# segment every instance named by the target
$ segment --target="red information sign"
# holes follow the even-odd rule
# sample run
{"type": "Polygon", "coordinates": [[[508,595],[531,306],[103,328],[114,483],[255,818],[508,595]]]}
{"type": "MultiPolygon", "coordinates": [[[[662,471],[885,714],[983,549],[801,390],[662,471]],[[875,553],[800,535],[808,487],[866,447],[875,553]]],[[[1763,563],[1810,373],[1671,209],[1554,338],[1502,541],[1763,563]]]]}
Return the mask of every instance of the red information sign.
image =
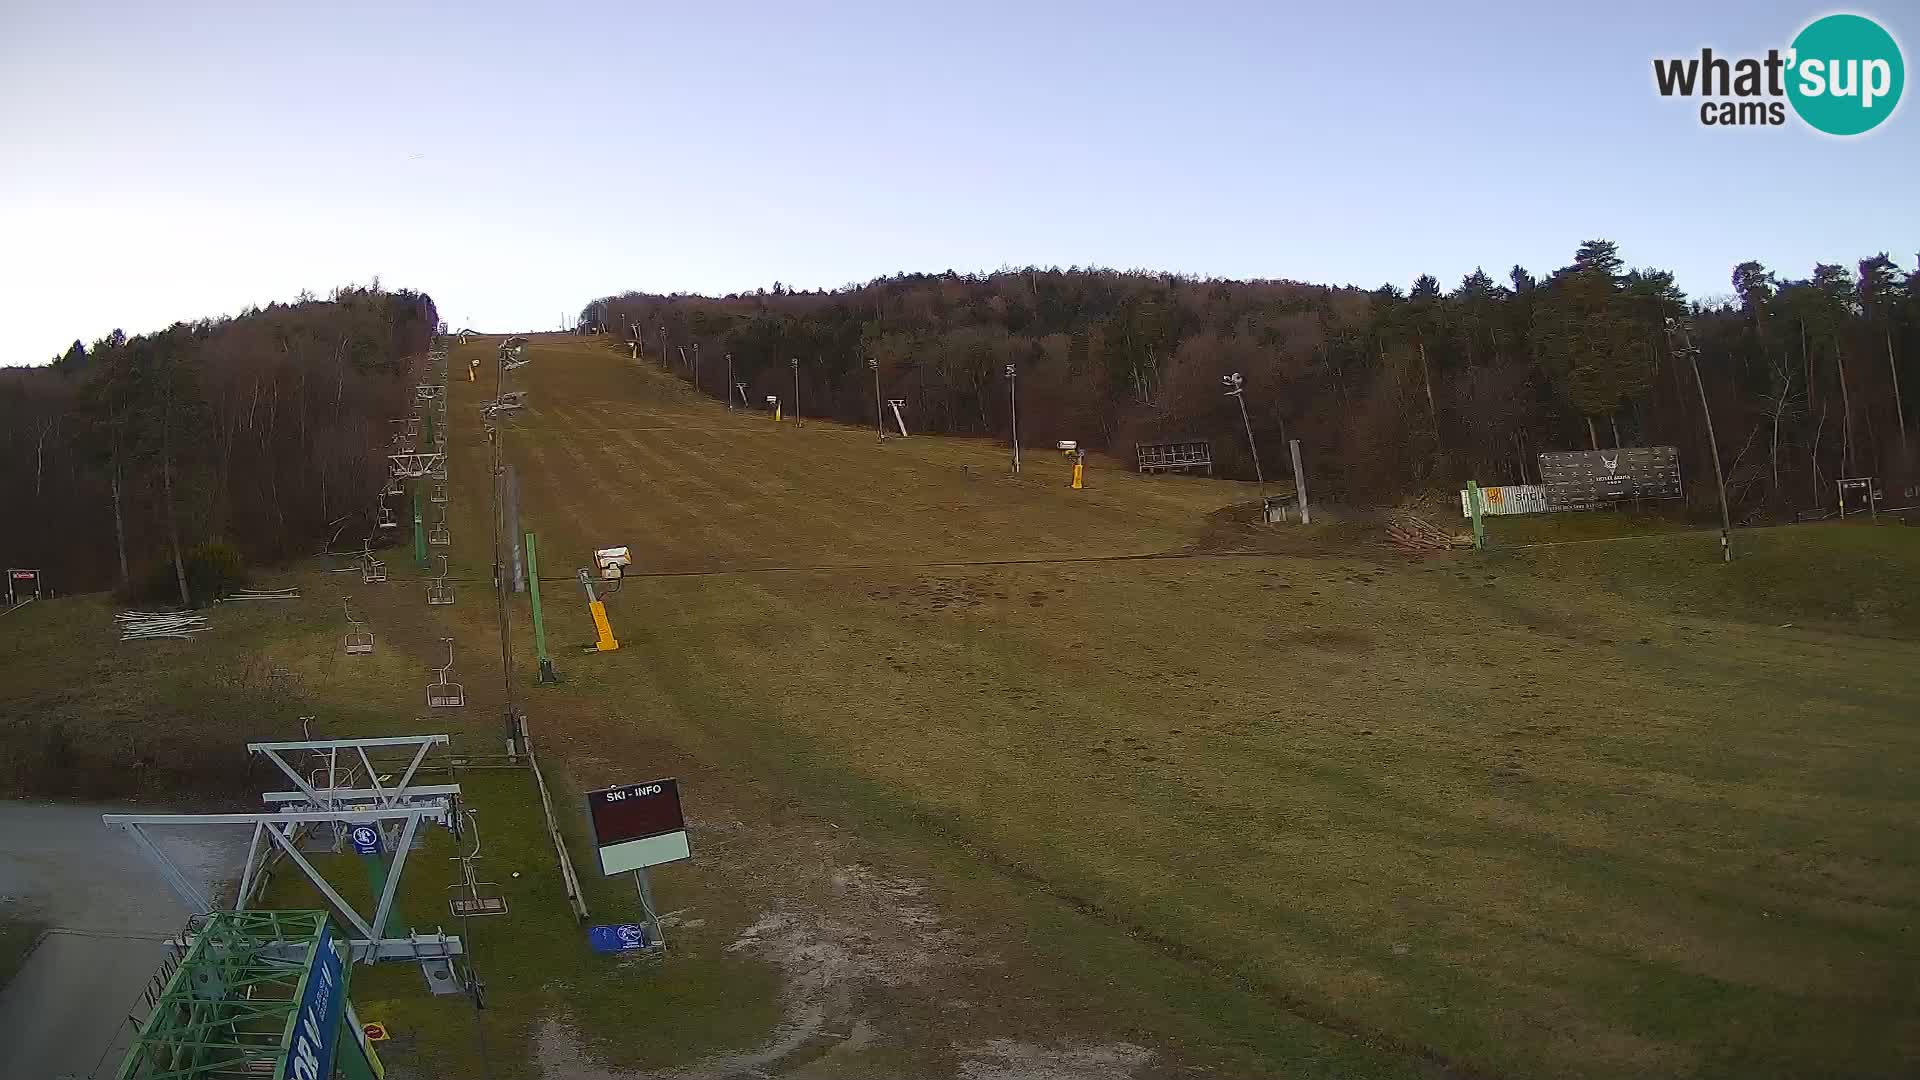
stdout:
{"type": "Polygon", "coordinates": [[[666,779],[600,790],[589,794],[589,807],[597,843],[606,846],[682,830],[686,828],[675,779],[666,779]]]}
{"type": "Polygon", "coordinates": [[[690,848],[676,780],[670,778],[592,791],[587,795],[589,814],[603,874],[609,875],[690,858],[690,848]]]}

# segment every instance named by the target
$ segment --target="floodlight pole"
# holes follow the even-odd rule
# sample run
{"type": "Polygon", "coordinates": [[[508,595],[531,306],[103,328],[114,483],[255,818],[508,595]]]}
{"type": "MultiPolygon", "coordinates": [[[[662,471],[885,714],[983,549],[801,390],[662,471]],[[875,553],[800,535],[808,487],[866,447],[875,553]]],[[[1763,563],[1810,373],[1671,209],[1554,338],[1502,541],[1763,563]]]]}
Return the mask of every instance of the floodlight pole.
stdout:
{"type": "Polygon", "coordinates": [[[1250,451],[1256,471],[1257,482],[1260,493],[1264,499],[1264,476],[1251,427],[1248,412],[1244,402],[1244,383],[1241,373],[1235,372],[1222,377],[1222,384],[1228,387],[1227,396],[1235,398],[1241,411],[1250,451]]]}
{"type": "Polygon", "coordinates": [[[1011,426],[1010,436],[1013,473],[1018,474],[1021,470],[1020,442],[1018,436],[1017,407],[1017,368],[1015,364],[1010,363],[1005,366],[1005,375],[1008,381],[1009,391],[1011,426]]]}
{"type": "Polygon", "coordinates": [[[1717,483],[1722,523],[1720,538],[1724,562],[1731,562],[1730,535],[1730,517],[1726,495],[1723,471],[1717,447],[1717,439],[1708,400],[1698,366],[1699,349],[1693,345],[1684,321],[1667,319],[1667,330],[1672,348],[1672,338],[1678,336],[1680,344],[1675,351],[1688,357],[1698,392],[1709,440],[1717,483]]]}
{"type": "Polygon", "coordinates": [[[869,357],[868,363],[874,377],[874,396],[876,411],[876,428],[879,440],[884,442],[886,437],[884,425],[884,418],[877,358],[869,357]]]}

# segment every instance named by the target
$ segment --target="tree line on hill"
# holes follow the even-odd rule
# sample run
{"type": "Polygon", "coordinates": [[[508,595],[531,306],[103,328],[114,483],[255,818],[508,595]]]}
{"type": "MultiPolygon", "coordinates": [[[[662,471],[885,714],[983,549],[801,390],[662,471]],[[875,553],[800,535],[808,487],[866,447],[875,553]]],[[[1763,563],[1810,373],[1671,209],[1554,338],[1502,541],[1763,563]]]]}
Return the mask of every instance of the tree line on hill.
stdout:
{"type": "Polygon", "coordinates": [[[1448,291],[1433,276],[1370,290],[1275,281],[1234,281],[1095,269],[1009,269],[985,275],[902,275],[824,292],[764,291],[718,297],[629,293],[597,299],[582,308],[581,323],[618,333],[686,380],[723,397],[729,366],[751,403],[778,394],[787,410],[874,425],[876,365],[882,398],[906,398],[910,424],[923,432],[1006,437],[1012,413],[1005,370],[1015,365],[1022,444],[1040,447],[1069,437],[1132,462],[1134,443],[1174,437],[1209,438],[1217,465],[1229,477],[1254,477],[1237,405],[1223,394],[1221,376],[1242,372],[1254,437],[1271,476],[1289,439],[1300,439],[1314,492],[1369,503],[1465,483],[1537,483],[1540,451],[1657,444],[1679,446],[1691,503],[1703,510],[1715,500],[1701,389],[1712,412],[1736,516],[1748,521],[1831,503],[1835,478],[1869,475],[1918,484],[1910,425],[1920,349],[1920,275],[1902,272],[1885,253],[1787,280],[1754,261],[1734,267],[1726,299],[1690,301],[1662,269],[1628,269],[1612,241],[1582,243],[1570,264],[1539,277],[1516,265],[1502,282],[1477,269],[1448,291]],[[1700,386],[1686,358],[1697,347],[1700,386]]]}
{"type": "Polygon", "coordinates": [[[116,586],[149,599],[204,604],[190,580],[191,567],[311,555],[337,534],[354,540],[367,534],[388,466],[389,418],[405,416],[438,318],[431,298],[419,292],[382,290],[378,282],[335,290],[326,301],[307,296],[227,318],[179,323],[155,333],[130,337],[118,330],[88,345],[79,340],[47,366],[0,368],[0,499],[10,511],[0,526],[0,554],[10,566],[43,568],[52,587],[71,592],[116,586]]]}

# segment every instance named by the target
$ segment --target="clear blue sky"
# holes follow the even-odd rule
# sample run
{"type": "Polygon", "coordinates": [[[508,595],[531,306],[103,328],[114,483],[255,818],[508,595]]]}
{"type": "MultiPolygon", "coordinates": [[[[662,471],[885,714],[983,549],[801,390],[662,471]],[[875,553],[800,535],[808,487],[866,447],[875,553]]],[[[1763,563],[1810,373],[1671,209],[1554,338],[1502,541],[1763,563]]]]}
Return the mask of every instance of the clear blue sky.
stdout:
{"type": "MultiPolygon", "coordinates": [[[[899,271],[1083,264],[1374,286],[1434,272],[1449,288],[1478,264],[1499,278],[1515,262],[1548,271],[1589,236],[1615,238],[1630,264],[1665,266],[1695,295],[1725,294],[1731,264],[1752,257],[1790,275],[1887,249],[1909,270],[1920,247],[1920,107],[1910,100],[1877,132],[1848,142],[1786,128],[1703,129],[1693,105],[1654,94],[1650,59],[1697,52],[1761,53],[1830,7],[1802,3],[1206,3],[730,4],[105,4],[89,0],[12,0],[0,8],[0,363],[40,362],[76,337],[91,340],[117,325],[134,332],[369,278],[431,291],[448,321],[491,329],[547,328],[594,296],[629,289],[717,292],[768,286],[828,287],[899,271]]],[[[1881,19],[1916,63],[1920,8],[1887,2],[1851,9],[1881,19]]]]}

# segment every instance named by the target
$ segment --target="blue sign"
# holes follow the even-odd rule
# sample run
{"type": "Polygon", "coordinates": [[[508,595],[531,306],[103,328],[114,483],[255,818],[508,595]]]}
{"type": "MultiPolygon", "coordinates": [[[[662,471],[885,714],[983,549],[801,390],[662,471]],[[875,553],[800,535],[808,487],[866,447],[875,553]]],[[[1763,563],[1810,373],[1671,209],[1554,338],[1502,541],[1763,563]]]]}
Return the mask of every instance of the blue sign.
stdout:
{"type": "Polygon", "coordinates": [[[334,1044],[345,999],[341,984],[343,963],[331,943],[331,924],[323,924],[311,965],[305,978],[298,1008],[294,1014],[287,1056],[281,1074],[289,1080],[331,1080],[334,1044]]]}
{"type": "Polygon", "coordinates": [[[382,849],[381,835],[378,829],[371,825],[362,824],[353,827],[350,833],[350,839],[356,852],[362,855],[376,855],[381,853],[382,849]]]}
{"type": "Polygon", "coordinates": [[[643,925],[630,923],[617,925],[597,925],[589,928],[589,939],[593,950],[602,953],[616,953],[648,948],[650,944],[647,931],[643,925]]]}

